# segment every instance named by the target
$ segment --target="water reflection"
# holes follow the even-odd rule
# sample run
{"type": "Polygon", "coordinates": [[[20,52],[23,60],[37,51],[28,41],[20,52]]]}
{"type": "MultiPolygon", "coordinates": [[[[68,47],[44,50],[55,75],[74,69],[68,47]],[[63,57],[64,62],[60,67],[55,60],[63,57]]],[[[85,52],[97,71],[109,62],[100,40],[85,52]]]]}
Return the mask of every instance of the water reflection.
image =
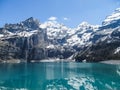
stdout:
{"type": "Polygon", "coordinates": [[[120,84],[120,74],[119,76],[120,70],[120,66],[118,65],[111,65],[101,64],[97,64],[85,63],[87,64],[79,63],[67,63],[61,62],[59,63],[34,63],[27,64],[23,63],[19,64],[1,64],[0,67],[0,90],[16,90],[14,89],[21,90],[55,90],[53,89],[58,90],[81,90],[113,90],[117,89],[119,90],[120,84]]]}
{"type": "Polygon", "coordinates": [[[55,75],[55,74],[54,70],[55,72],[54,68],[55,70],[55,65],[53,64],[51,65],[47,65],[45,69],[47,70],[45,71],[46,75],[45,73],[46,77],[47,80],[54,79],[55,75]]]}
{"type": "Polygon", "coordinates": [[[118,64],[117,69],[117,71],[116,71],[119,76],[120,76],[120,66],[118,64]]]}

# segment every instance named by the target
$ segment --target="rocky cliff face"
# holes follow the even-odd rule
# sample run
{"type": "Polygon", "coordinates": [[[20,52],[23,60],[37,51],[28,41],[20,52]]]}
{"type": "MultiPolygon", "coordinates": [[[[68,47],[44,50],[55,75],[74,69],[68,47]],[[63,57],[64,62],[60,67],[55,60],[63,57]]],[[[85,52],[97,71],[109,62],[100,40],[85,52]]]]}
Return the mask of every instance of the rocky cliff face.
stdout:
{"type": "Polygon", "coordinates": [[[36,20],[31,17],[31,18],[28,19],[20,23],[16,24],[6,24],[4,28],[1,28],[0,32],[1,34],[1,39],[0,41],[3,42],[3,43],[0,44],[1,51],[0,53],[4,55],[0,55],[2,57],[0,58],[1,60],[6,59],[6,60],[13,59],[21,59],[29,61],[30,60],[38,60],[43,59],[47,57],[47,53],[46,49],[45,49],[48,44],[48,41],[46,31],[41,29],[42,28],[39,28],[40,23],[36,20]],[[4,43],[5,43],[6,44],[2,44],[4,43]],[[4,57],[5,55],[5,59],[4,57]],[[1,53],[2,52],[4,53],[1,53]]]}

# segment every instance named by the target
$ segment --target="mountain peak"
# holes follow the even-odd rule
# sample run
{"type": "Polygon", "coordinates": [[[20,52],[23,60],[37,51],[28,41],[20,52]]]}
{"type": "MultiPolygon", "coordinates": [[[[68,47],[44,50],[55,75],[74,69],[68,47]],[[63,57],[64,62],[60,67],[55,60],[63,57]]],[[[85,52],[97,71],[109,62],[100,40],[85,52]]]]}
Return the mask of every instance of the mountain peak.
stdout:
{"type": "Polygon", "coordinates": [[[85,22],[80,23],[77,28],[79,29],[82,28],[80,29],[85,29],[93,27],[93,25],[89,24],[90,23],[83,21],[85,22]]]}
{"type": "Polygon", "coordinates": [[[37,23],[35,22],[39,23],[39,20],[32,17],[29,18],[24,21],[21,22],[34,22],[37,23]]]}
{"type": "Polygon", "coordinates": [[[114,11],[119,12],[120,12],[120,8],[118,8],[114,11]]]}
{"type": "Polygon", "coordinates": [[[36,19],[32,17],[29,18],[22,22],[22,24],[28,27],[28,28],[32,28],[35,29],[39,28],[40,23],[39,20],[36,19]]]}
{"type": "Polygon", "coordinates": [[[33,22],[31,21],[36,21],[38,19],[35,19],[32,17],[29,18],[24,21],[33,22]]]}
{"type": "Polygon", "coordinates": [[[79,26],[84,26],[91,25],[87,22],[86,21],[82,22],[79,26]]]}
{"type": "Polygon", "coordinates": [[[106,25],[110,25],[108,24],[114,23],[118,20],[120,20],[120,8],[117,8],[111,15],[107,16],[105,20],[104,20],[102,24],[105,26],[106,25]]]}

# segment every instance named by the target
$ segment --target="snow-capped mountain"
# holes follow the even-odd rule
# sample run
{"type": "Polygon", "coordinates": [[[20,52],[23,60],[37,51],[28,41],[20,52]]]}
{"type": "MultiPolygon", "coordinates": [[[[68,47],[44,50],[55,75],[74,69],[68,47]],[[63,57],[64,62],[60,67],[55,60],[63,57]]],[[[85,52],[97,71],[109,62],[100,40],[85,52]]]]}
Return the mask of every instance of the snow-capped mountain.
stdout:
{"type": "Polygon", "coordinates": [[[120,57],[120,49],[119,51],[120,43],[120,8],[116,9],[111,15],[107,16],[107,18],[103,21],[102,25],[98,28],[98,31],[92,34],[92,38],[91,39],[96,43],[91,44],[93,45],[89,47],[83,51],[82,51],[76,56],[76,60],[80,61],[85,60],[89,62],[95,62],[95,61],[97,62],[103,60],[108,60],[110,59],[115,60],[113,59],[117,60],[118,59],[119,61],[120,57]]]}
{"type": "Polygon", "coordinates": [[[94,37],[100,37],[96,40],[100,41],[103,41],[107,39],[111,39],[109,41],[109,43],[112,38],[113,32],[118,31],[116,30],[120,29],[120,8],[117,8],[112,14],[106,17],[104,21],[103,21],[101,26],[99,28],[99,32],[96,32],[96,34],[94,34],[94,37]]]}
{"type": "Polygon", "coordinates": [[[90,25],[90,24],[86,22],[82,22],[79,26],[78,24],[78,27],[73,29],[72,32],[72,34],[69,34],[69,38],[67,39],[67,43],[66,44],[70,46],[76,46],[80,47],[83,46],[87,46],[93,42],[90,42],[90,37],[91,39],[92,33],[93,33],[97,31],[99,26],[97,25],[90,25]]]}
{"type": "MultiPolygon", "coordinates": [[[[92,25],[86,22],[83,22],[80,24],[75,28],[70,28],[54,20],[50,20],[43,23],[40,23],[38,20],[31,17],[26,20],[16,24],[4,24],[6,25],[2,28],[0,28],[0,59],[8,59],[8,60],[13,58],[20,59],[26,59],[30,61],[33,60],[39,60],[49,58],[68,58],[72,56],[73,56],[73,58],[77,55],[80,57],[76,58],[79,60],[82,55],[82,59],[87,59],[86,58],[87,56],[88,60],[89,55],[92,56],[93,57],[90,57],[92,60],[94,56],[92,55],[96,55],[96,53],[94,53],[94,51],[99,53],[101,51],[95,51],[93,44],[96,47],[100,45],[101,45],[105,46],[107,43],[110,48],[110,50],[114,52],[114,54],[119,53],[119,51],[118,49],[120,46],[118,43],[120,39],[120,8],[117,8],[111,15],[107,16],[105,20],[103,21],[102,25],[92,25]],[[110,47],[111,43],[116,43],[117,41],[117,44],[114,49],[110,47]],[[80,54],[75,54],[80,51],[80,54]],[[7,54],[7,58],[5,54],[5,52],[7,54]],[[93,54],[89,54],[92,53],[93,51],[93,54]]],[[[107,50],[109,49],[105,49],[103,50],[107,50]]]]}
{"type": "Polygon", "coordinates": [[[17,57],[32,60],[36,60],[48,58],[67,58],[74,54],[75,52],[84,47],[85,47],[92,43],[88,41],[91,37],[91,34],[97,31],[98,30],[98,26],[91,25],[86,22],[81,23],[77,28],[70,28],[66,26],[63,24],[59,23],[56,21],[47,21],[44,23],[40,23],[38,20],[31,17],[26,20],[16,24],[7,24],[2,28],[0,30],[0,37],[2,42],[3,40],[6,44],[5,45],[6,48],[8,46],[12,48],[15,47],[14,53],[11,50],[8,52],[7,53],[12,53],[13,56],[11,56],[11,54],[7,56],[8,60],[10,57],[17,57]],[[15,49],[19,49],[20,50],[17,50],[15,49]],[[17,55],[15,54],[16,52],[17,54],[17,55]]]}
{"type": "Polygon", "coordinates": [[[115,23],[116,22],[119,20],[120,20],[120,8],[117,8],[111,15],[107,16],[105,20],[104,19],[103,24],[104,26],[115,23]]]}
{"type": "Polygon", "coordinates": [[[83,46],[87,46],[93,42],[89,42],[89,40],[91,37],[91,35],[92,33],[97,31],[99,26],[97,25],[91,25],[86,22],[82,22],[77,28],[70,28],[66,26],[63,24],[59,23],[56,21],[46,21],[45,23],[41,23],[36,19],[35,19],[32,17],[31,17],[26,20],[16,24],[6,24],[2,30],[1,31],[0,37],[4,39],[4,38],[19,37],[29,37],[33,35],[33,34],[37,34],[39,32],[37,31],[42,31],[46,32],[48,40],[52,43],[49,44],[55,46],[56,44],[61,45],[65,47],[67,46],[68,48],[68,46],[72,47],[76,46],[79,47],[83,46]]]}
{"type": "Polygon", "coordinates": [[[26,20],[22,22],[15,24],[5,24],[4,29],[3,27],[1,31],[0,29],[0,37],[3,38],[9,38],[17,36],[22,37],[28,37],[32,35],[37,33],[39,29],[39,24],[40,24],[37,19],[35,19],[32,17],[31,17],[26,20]]]}
{"type": "Polygon", "coordinates": [[[79,24],[77,28],[70,28],[64,25],[59,23],[56,21],[48,21],[40,25],[40,27],[48,31],[47,32],[48,39],[53,41],[53,40],[55,41],[56,39],[57,44],[59,44],[65,46],[69,46],[71,47],[78,46],[78,47],[90,44],[89,40],[91,37],[91,35],[92,33],[97,31],[99,26],[97,25],[91,25],[86,22],[82,22],[80,25],[79,24]]]}
{"type": "Polygon", "coordinates": [[[40,27],[47,30],[47,34],[49,39],[51,40],[52,38],[52,40],[55,39],[61,39],[67,36],[67,32],[71,29],[66,26],[57,22],[58,21],[46,21],[46,22],[40,25],[40,27]]]}

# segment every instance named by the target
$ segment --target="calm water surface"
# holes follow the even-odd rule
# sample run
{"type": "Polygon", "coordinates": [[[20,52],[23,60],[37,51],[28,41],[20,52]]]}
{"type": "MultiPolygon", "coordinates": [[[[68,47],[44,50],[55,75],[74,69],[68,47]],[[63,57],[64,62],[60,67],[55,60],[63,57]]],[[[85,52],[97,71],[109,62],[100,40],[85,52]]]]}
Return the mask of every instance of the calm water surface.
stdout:
{"type": "Polygon", "coordinates": [[[60,62],[62,63],[53,62],[55,63],[31,63],[25,64],[27,63],[13,64],[0,64],[0,90],[120,90],[120,65],[112,65],[96,63],[64,63],[60,62]]]}

